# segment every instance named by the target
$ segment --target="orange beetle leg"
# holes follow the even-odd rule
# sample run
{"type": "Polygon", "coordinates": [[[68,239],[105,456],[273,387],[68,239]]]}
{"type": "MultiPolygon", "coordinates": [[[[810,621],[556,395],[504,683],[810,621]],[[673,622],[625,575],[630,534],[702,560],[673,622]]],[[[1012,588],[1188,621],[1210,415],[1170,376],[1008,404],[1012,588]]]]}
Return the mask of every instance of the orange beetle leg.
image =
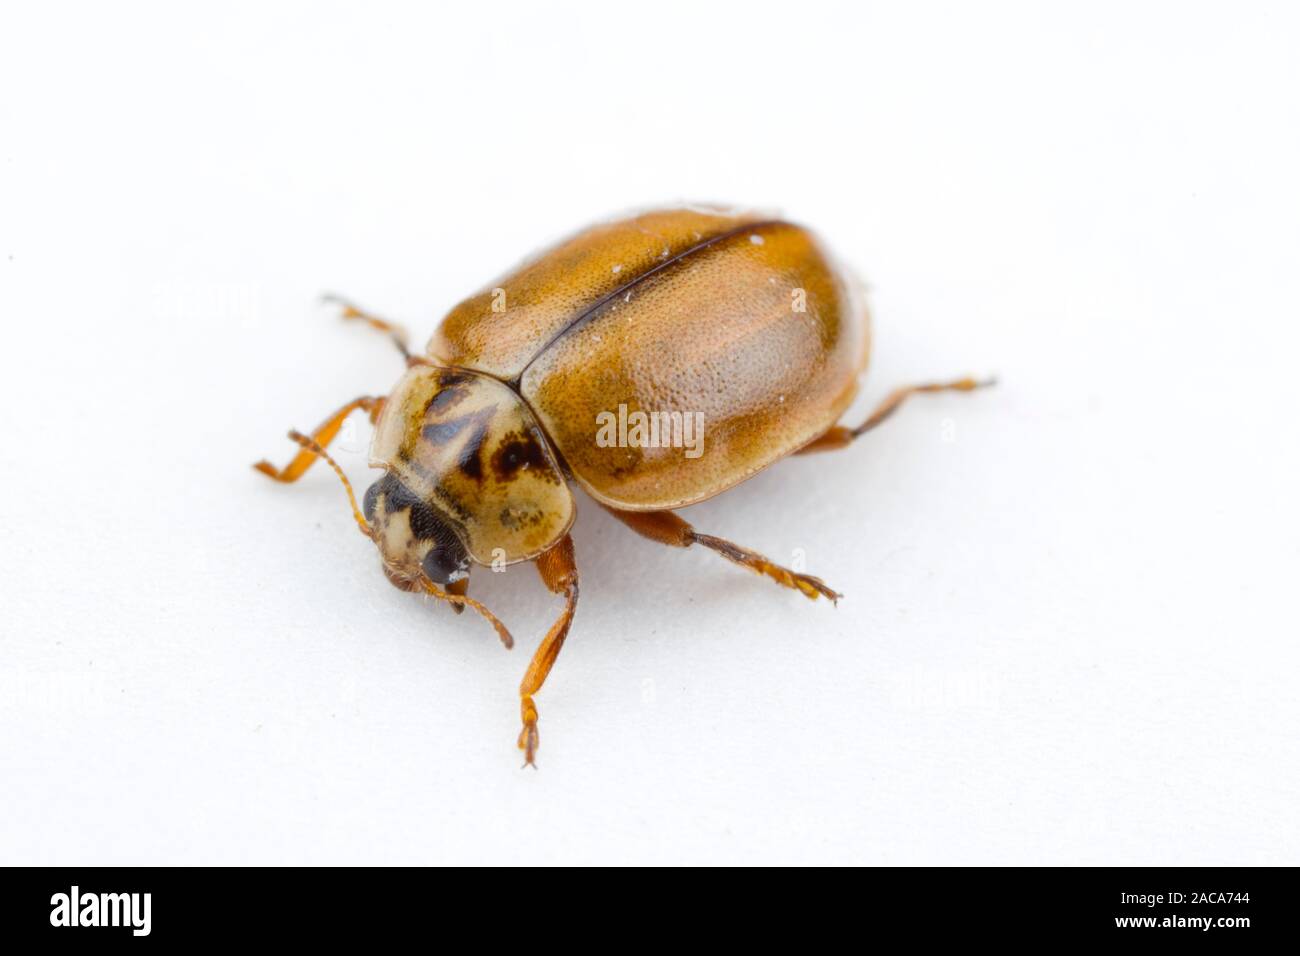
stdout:
{"type": "Polygon", "coordinates": [[[969,391],[994,385],[995,379],[979,381],[969,377],[946,383],[930,383],[899,388],[890,394],[861,425],[851,429],[841,425],[834,426],[795,453],[800,454],[834,450],[848,446],[856,438],[880,424],[894,412],[907,398],[914,394],[950,391],[969,391]]]}
{"type": "MultiPolygon", "coordinates": [[[[322,451],[336,437],[348,415],[357,409],[365,409],[369,414],[372,424],[376,421],[384,403],[385,398],[362,396],[348,403],[334,413],[311,434],[311,439],[322,451]]],[[[290,463],[282,469],[278,469],[265,459],[256,463],[252,466],[260,472],[277,481],[288,483],[297,481],[319,457],[318,451],[304,444],[302,448],[290,463]]]]}
{"type": "Polygon", "coordinates": [[[818,577],[795,572],[774,563],[762,555],[721,538],[696,532],[690,524],[671,511],[644,512],[621,511],[605,506],[608,511],[639,534],[660,543],[685,548],[697,543],[715,551],[733,562],[754,572],[770,578],[783,586],[796,590],[813,600],[822,595],[835,603],[842,596],[828,586],[818,577]]]}
{"type": "Polygon", "coordinates": [[[525,752],[525,766],[535,766],[535,756],[539,742],[537,726],[538,714],[532,695],[540,690],[564,643],[575,613],[579,589],[578,576],[571,537],[566,535],[559,543],[536,559],[537,569],[548,589],[566,597],[566,605],[560,616],[553,624],[536,652],[520,685],[522,729],[518,739],[518,747],[525,752]]]}

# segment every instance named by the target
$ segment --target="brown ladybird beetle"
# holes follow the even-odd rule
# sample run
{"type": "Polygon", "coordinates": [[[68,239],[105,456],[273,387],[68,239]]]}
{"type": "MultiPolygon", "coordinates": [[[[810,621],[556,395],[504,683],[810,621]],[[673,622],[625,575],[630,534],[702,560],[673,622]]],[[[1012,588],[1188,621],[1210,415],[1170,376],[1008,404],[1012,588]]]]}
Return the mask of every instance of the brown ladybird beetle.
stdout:
{"type": "Polygon", "coordinates": [[[279,482],[294,482],[321,456],[344,481],[358,527],[377,545],[384,573],[395,586],[477,611],[492,624],[507,648],[514,643],[505,625],[467,593],[471,568],[533,561],[548,589],[565,597],[565,607],[544,638],[519,687],[523,726],[517,742],[531,766],[539,743],[535,698],[562,648],[574,616],[580,582],[569,532],[575,516],[572,481],[632,530],[654,541],[683,549],[696,543],[811,599],[841,597],[819,578],[781,567],[756,552],[695,529],[673,511],[724,492],[787,455],[843,448],[885,419],[912,393],[977,389],[982,383],[970,378],[895,389],[863,423],[849,428],[837,422],[853,399],[870,350],[869,318],[857,285],[805,228],[769,216],[715,208],[688,207],[652,211],[593,226],[557,244],[459,305],[442,320],[422,356],[409,353],[402,329],[339,300],[345,318],[361,320],[395,338],[408,368],[387,397],[360,397],[341,407],[310,436],[289,433],[302,449],[283,470],[263,461],[254,467],[279,482]],[[366,410],[375,426],[370,460],[385,472],[358,505],[345,475],[325,450],[350,412],[366,410]]]}

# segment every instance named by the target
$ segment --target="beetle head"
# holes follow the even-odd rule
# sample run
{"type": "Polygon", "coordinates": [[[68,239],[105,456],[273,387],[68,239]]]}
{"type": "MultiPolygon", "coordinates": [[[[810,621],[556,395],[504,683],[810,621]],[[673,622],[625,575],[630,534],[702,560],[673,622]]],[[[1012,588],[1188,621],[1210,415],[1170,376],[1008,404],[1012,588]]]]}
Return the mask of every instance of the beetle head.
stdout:
{"type": "Polygon", "coordinates": [[[405,590],[419,590],[419,578],[422,573],[438,586],[447,587],[467,578],[471,561],[460,534],[452,523],[438,508],[423,500],[390,471],[369,487],[364,497],[363,509],[380,553],[386,575],[398,587],[405,590]]]}

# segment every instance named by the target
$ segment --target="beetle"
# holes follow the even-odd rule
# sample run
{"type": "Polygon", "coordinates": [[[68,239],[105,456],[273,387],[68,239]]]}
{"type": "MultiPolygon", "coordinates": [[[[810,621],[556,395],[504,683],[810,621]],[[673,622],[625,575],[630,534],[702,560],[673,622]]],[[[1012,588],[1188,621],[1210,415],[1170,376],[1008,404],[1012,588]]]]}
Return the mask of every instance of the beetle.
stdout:
{"type": "Polygon", "coordinates": [[[357,526],[377,545],[384,574],[400,589],[431,595],[461,611],[468,605],[490,622],[507,648],[514,644],[508,628],[467,592],[471,568],[533,562],[549,590],[564,597],[564,608],[541,642],[519,688],[525,766],[534,765],[539,738],[535,699],[568,636],[578,600],[579,578],[570,531],[577,510],[570,485],[575,484],[635,533],[678,549],[699,545],[814,600],[842,596],[817,577],[784,568],[755,551],[695,529],[675,511],[724,492],[788,455],[842,449],[876,426],[915,393],[971,390],[988,383],[969,378],[896,388],[861,424],[851,428],[838,422],[854,398],[870,352],[870,322],[860,286],[808,229],[769,215],[720,207],[686,206],[648,211],[594,225],[558,243],[454,307],[441,321],[422,355],[410,352],[403,328],[335,297],[344,318],[362,321],[394,338],[408,368],[387,396],[362,396],[342,406],[311,434],[289,433],[301,449],[283,469],[262,460],[253,467],[279,482],[296,482],[318,458],[325,459],[345,485],[357,526]],[[357,505],[351,484],[325,449],[350,414],[365,410],[375,426],[369,464],[384,471],[357,505]],[[694,422],[704,425],[691,448],[676,440],[694,422]]]}

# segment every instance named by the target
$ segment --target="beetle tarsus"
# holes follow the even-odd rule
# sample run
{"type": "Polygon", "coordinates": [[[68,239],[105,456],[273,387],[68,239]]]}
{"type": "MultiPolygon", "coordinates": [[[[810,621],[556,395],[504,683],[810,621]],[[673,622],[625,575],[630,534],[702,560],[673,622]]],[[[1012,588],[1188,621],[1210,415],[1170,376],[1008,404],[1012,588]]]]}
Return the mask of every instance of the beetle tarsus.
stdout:
{"type": "Polygon", "coordinates": [[[721,538],[693,531],[689,532],[691,543],[698,543],[722,555],[733,562],[754,572],[766,576],[784,586],[798,591],[812,601],[823,595],[836,605],[842,595],[828,586],[818,577],[793,571],[776,564],[760,554],[721,538]]]}
{"type": "Polygon", "coordinates": [[[538,714],[532,697],[526,695],[521,698],[521,714],[523,725],[517,741],[517,747],[525,752],[525,763],[523,767],[531,766],[536,769],[535,757],[539,744],[539,735],[537,727],[538,714]]]}
{"type": "Polygon", "coordinates": [[[819,595],[827,598],[833,605],[837,606],[838,600],[844,596],[829,587],[819,578],[814,576],[801,574],[794,574],[795,586],[810,599],[815,600],[819,595]]]}

